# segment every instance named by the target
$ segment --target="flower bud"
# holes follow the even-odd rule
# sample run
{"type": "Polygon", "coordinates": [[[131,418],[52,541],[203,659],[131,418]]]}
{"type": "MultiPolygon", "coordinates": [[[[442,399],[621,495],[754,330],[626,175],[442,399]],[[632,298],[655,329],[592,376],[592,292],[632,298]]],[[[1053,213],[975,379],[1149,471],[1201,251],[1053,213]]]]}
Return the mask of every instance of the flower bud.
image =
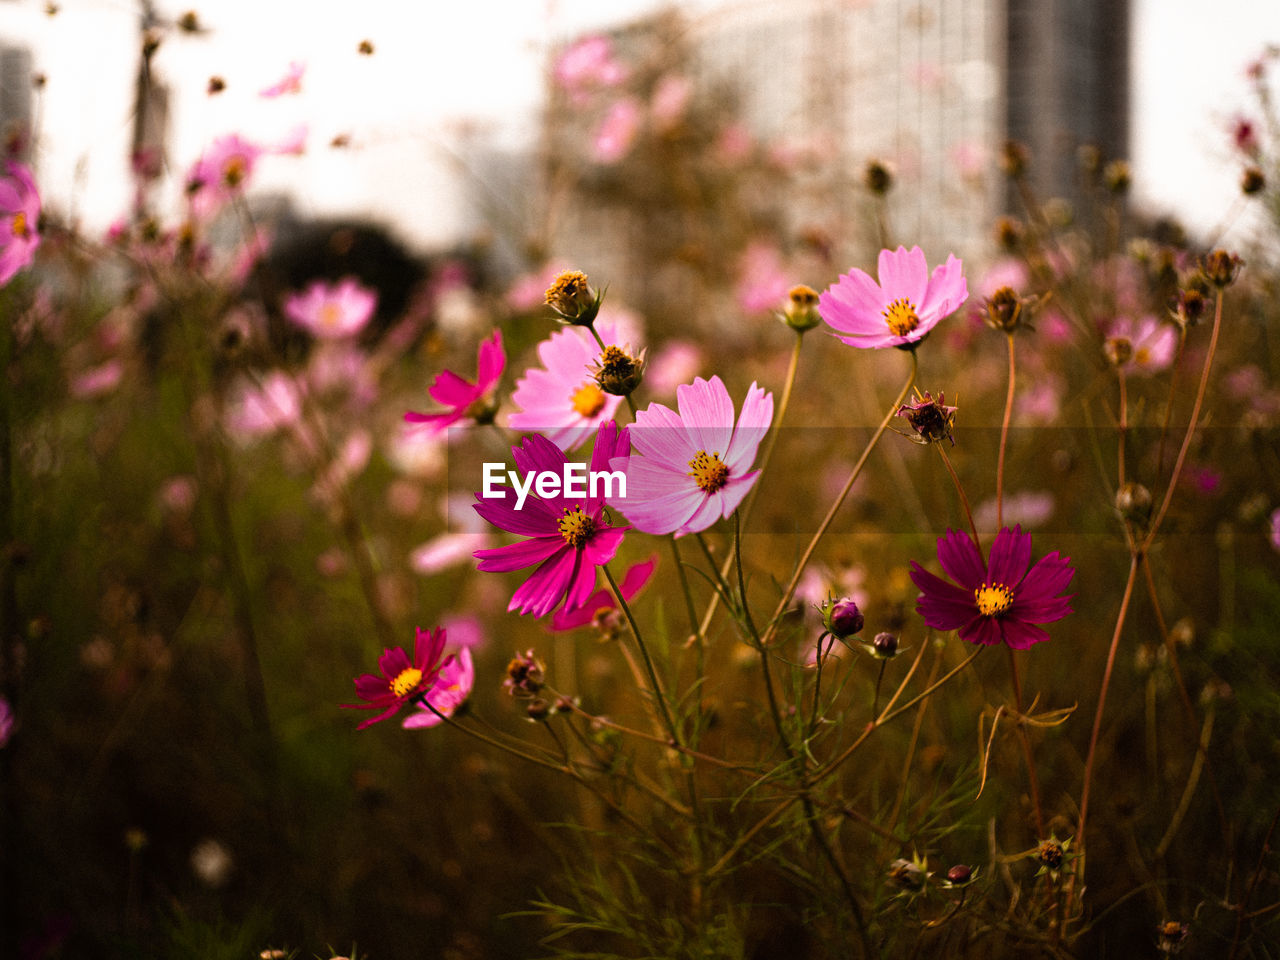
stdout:
{"type": "Polygon", "coordinates": [[[502,685],[511,696],[524,699],[535,697],[543,687],[544,675],[544,668],[533,652],[531,648],[523,654],[519,654],[508,663],[507,676],[502,685]]]}
{"type": "Polygon", "coordinates": [[[855,636],[863,629],[865,622],[864,617],[856,603],[847,597],[839,599],[829,599],[820,609],[825,629],[839,639],[843,640],[855,636]]]}
{"type": "Polygon", "coordinates": [[[1255,166],[1250,166],[1244,170],[1241,179],[1241,192],[1246,195],[1252,195],[1260,192],[1265,189],[1266,179],[1262,170],[1255,166]]]}
{"type": "Polygon", "coordinates": [[[876,657],[882,659],[890,659],[896,656],[899,650],[899,641],[896,635],[886,632],[881,632],[876,635],[872,643],[873,652],[876,657]]]}
{"type": "Polygon", "coordinates": [[[1024,232],[1024,228],[1021,222],[1014,218],[1005,216],[998,219],[996,223],[996,238],[1000,247],[1007,252],[1014,252],[1018,250],[1021,244],[1024,232]]]}
{"type": "Polygon", "coordinates": [[[1216,249],[1207,254],[1201,264],[1201,270],[1207,280],[1213,285],[1221,289],[1231,285],[1235,280],[1243,262],[1238,256],[1220,249],[1216,249]]]}
{"type": "Polygon", "coordinates": [[[863,182],[867,189],[876,195],[883,196],[892,188],[894,180],[892,170],[884,162],[877,160],[871,160],[864,170],[863,182]]]}
{"type": "Polygon", "coordinates": [[[1055,838],[1051,838],[1040,842],[1036,856],[1041,865],[1051,871],[1056,871],[1060,869],[1065,861],[1065,846],[1055,838]]]}
{"type": "Polygon", "coordinates": [[[1122,160],[1115,160],[1108,163],[1103,169],[1103,180],[1108,190],[1117,195],[1121,195],[1128,192],[1132,180],[1130,168],[1127,162],[1122,160]]]}
{"type": "Polygon", "coordinates": [[[1133,482],[1126,482],[1117,492],[1115,499],[1116,509],[1125,520],[1143,526],[1149,518],[1152,506],[1152,496],[1149,490],[1144,485],[1133,482]]]}
{"type": "Polygon", "coordinates": [[[819,297],[818,293],[806,285],[798,285],[790,289],[782,320],[790,327],[800,333],[804,332],[818,325],[822,320],[817,308],[819,297]]]}
{"type": "Polygon", "coordinates": [[[962,864],[958,864],[952,866],[948,871],[946,877],[948,883],[956,887],[967,885],[973,878],[973,871],[970,866],[962,864]]]}
{"type": "Polygon", "coordinates": [[[1005,286],[996,290],[985,302],[985,315],[984,320],[991,328],[1010,333],[1022,326],[1030,327],[1023,318],[1024,309],[1032,303],[1033,298],[1020,297],[1012,288],[1005,286]]]}
{"type": "Polygon", "coordinates": [[[1107,339],[1103,346],[1103,351],[1108,363],[1115,367],[1121,367],[1128,363],[1132,356],[1133,351],[1131,341],[1123,337],[1116,337],[1107,339]]]}
{"type": "Polygon", "coordinates": [[[536,723],[546,720],[552,714],[552,705],[546,700],[540,697],[536,697],[527,704],[526,710],[526,714],[529,720],[536,723]]]}
{"type": "Polygon", "coordinates": [[[999,160],[1001,170],[1012,179],[1016,179],[1024,175],[1029,162],[1029,155],[1026,146],[1017,141],[1009,140],[1004,143],[999,160]]]}
{"type": "Polygon", "coordinates": [[[598,293],[589,286],[587,275],[579,271],[565,271],[558,275],[545,294],[545,303],[558,313],[562,322],[574,325],[591,326],[594,322],[603,299],[603,292],[598,293]]]}

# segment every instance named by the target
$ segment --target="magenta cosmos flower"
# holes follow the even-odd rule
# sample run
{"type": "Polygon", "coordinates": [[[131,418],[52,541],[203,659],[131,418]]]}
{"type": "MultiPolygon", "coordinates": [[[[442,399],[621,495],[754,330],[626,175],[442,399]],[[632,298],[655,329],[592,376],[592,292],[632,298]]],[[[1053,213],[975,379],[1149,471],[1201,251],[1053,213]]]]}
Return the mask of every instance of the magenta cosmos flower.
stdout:
{"type": "Polygon", "coordinates": [[[491,421],[494,409],[490,394],[505,369],[506,360],[500,331],[495,330],[492,338],[481,343],[478,349],[476,383],[471,383],[449,370],[441,371],[428,389],[429,397],[450,409],[442,412],[432,413],[405,412],[404,419],[408,423],[427,423],[436,434],[467,417],[476,422],[491,421]]]}
{"type": "MultiPolygon", "coordinates": [[[[517,495],[506,484],[498,488],[499,497],[486,497],[477,492],[474,508],[480,516],[501,529],[528,536],[528,540],[500,547],[475,551],[479,571],[502,572],[539,565],[513,595],[507,609],[542,617],[563,602],[567,611],[584,606],[596,584],[596,568],[612,559],[628,528],[609,526],[604,516],[605,486],[597,483],[594,493],[587,487],[587,497],[529,495],[519,509],[517,495]]],[[[531,435],[511,451],[521,477],[549,473],[563,478],[567,460],[561,449],[542,435],[531,435]]],[[[610,459],[628,455],[627,429],[610,422],[600,426],[589,469],[593,473],[608,472],[610,459]]]]}
{"type": "Polygon", "coordinates": [[[0,285],[7,283],[13,276],[32,262],[41,238],[37,231],[41,207],[39,195],[30,172],[25,166],[12,161],[7,164],[7,174],[0,178],[0,285]]]}
{"type": "Polygon", "coordinates": [[[243,191],[263,150],[259,147],[233,134],[216,139],[193,167],[187,178],[186,188],[195,215],[202,218],[212,215],[228,200],[243,191]]]}
{"type": "Polygon", "coordinates": [[[567,452],[579,447],[595,434],[602,423],[612,420],[622,397],[605,394],[587,369],[597,358],[599,350],[588,333],[576,327],[568,327],[555,332],[536,349],[543,368],[530,368],[517,382],[510,399],[521,409],[508,417],[508,425],[516,430],[539,432],[567,452]]]}
{"type": "Polygon", "coordinates": [[[361,285],[354,278],[348,277],[333,285],[320,280],[311,284],[305,292],[291,295],[285,301],[284,312],[289,319],[319,339],[339,339],[355,335],[364,328],[372,316],[377,304],[377,294],[361,285]]]}
{"type": "Polygon", "coordinates": [[[1069,559],[1054,551],[1029,568],[1033,538],[1018,526],[1001,528],[991,547],[989,565],[967,533],[950,530],[937,541],[939,562],[954,584],[925,571],[917,562],[911,562],[911,579],[922,592],[915,608],[929,626],[941,630],[957,630],[961,640],[989,645],[1002,642],[1013,649],[1025,649],[1050,637],[1037,624],[1056,622],[1072,612],[1070,597],[1057,595],[1071,583],[1074,573],[1069,559]]]}
{"type": "MultiPolygon", "coordinates": [[[[554,632],[566,631],[590,625],[604,615],[617,609],[617,602],[611,589],[600,589],[591,594],[579,609],[571,611],[564,609],[556,611],[551,620],[550,629],[554,632]]],[[[618,582],[619,589],[625,601],[630,602],[648,582],[656,566],[657,559],[654,555],[648,560],[630,567],[618,582]]]]}
{"type": "Polygon", "coordinates": [[[454,716],[455,712],[465,703],[474,686],[475,673],[470,650],[464,647],[456,658],[452,657],[441,666],[433,684],[420,698],[417,711],[403,720],[402,727],[408,729],[431,728],[454,716]]]}
{"type": "Polygon", "coordinates": [[[919,342],[942,319],[960,307],[969,294],[960,259],[952,255],[930,275],[924,253],[918,246],[910,250],[900,247],[895,251],[881,250],[878,261],[879,283],[857,268],[852,269],[820,295],[818,309],[823,319],[843,342],[861,348],[905,346],[919,342]]]}
{"type": "Polygon", "coordinates": [[[447,634],[440,627],[429,632],[416,627],[414,653],[412,658],[401,648],[386,648],[378,663],[382,675],[366,674],[354,679],[357,696],[365,703],[341,705],[350,709],[381,710],[381,714],[359,723],[358,730],[391,717],[407,704],[427,694],[436,683],[443,670],[452,663],[454,657],[442,658],[447,634]]]}
{"type": "Polygon", "coordinates": [[[758,471],[749,472],[759,444],[772,422],[773,396],[752,382],[736,423],[733,403],[722,381],[715,375],[709,381],[700,378],[676,388],[679,414],[656,402],[637,414],[635,423],[629,428],[631,445],[639,456],[616,460],[611,466],[626,471],[628,485],[626,497],[610,500],[638,530],[649,533],[682,535],[704,530],[718,519],[732,514],[758,477],[758,471]]]}

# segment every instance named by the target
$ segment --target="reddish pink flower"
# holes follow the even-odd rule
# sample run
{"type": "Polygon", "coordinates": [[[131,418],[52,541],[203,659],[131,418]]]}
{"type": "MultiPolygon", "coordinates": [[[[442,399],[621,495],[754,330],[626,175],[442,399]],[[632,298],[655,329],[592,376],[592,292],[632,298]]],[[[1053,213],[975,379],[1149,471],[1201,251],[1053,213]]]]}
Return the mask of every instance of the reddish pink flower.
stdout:
{"type": "Polygon", "coordinates": [[[21,164],[9,160],[6,175],[0,177],[0,285],[7,283],[15,275],[30,264],[40,243],[38,231],[41,206],[38,192],[29,170],[21,164]]]}
{"type": "MultiPolygon", "coordinates": [[[[497,548],[476,551],[479,571],[504,572],[539,565],[513,595],[507,609],[542,617],[563,602],[567,611],[577,610],[588,600],[596,583],[596,568],[612,559],[622,541],[626,528],[609,526],[604,515],[604,489],[587,490],[587,497],[568,497],[558,494],[542,498],[529,496],[518,510],[516,494],[504,484],[499,497],[487,497],[477,492],[474,508],[480,516],[501,529],[530,537],[526,540],[497,548]]],[[[541,435],[531,435],[511,450],[518,469],[523,476],[545,472],[563,476],[567,459],[561,449],[541,435]]],[[[626,431],[610,421],[600,426],[589,468],[590,472],[606,472],[613,457],[625,457],[630,450],[626,431]]]]}
{"type": "Polygon", "coordinates": [[[431,690],[443,669],[452,662],[453,657],[444,658],[443,653],[446,641],[446,631],[438,628],[429,632],[416,627],[413,659],[401,648],[386,648],[378,663],[382,675],[366,674],[354,679],[357,696],[365,703],[341,705],[350,709],[381,710],[381,714],[359,723],[358,730],[391,717],[407,704],[419,699],[431,690]]]}
{"type": "Polygon", "coordinates": [[[563,450],[570,451],[587,442],[604,422],[612,420],[622,397],[605,394],[587,369],[597,358],[599,351],[593,338],[579,327],[566,327],[554,333],[536,348],[543,368],[529,368],[517,383],[510,399],[520,410],[508,417],[508,426],[520,431],[535,431],[544,435],[563,450]]]}
{"type": "Polygon", "coordinates": [[[470,650],[464,647],[456,657],[451,657],[441,666],[433,684],[420,696],[417,706],[417,711],[403,720],[402,727],[406,729],[422,729],[434,727],[452,717],[468,698],[474,686],[475,673],[470,650]]]}
{"type": "Polygon", "coordinates": [[[929,626],[941,630],[957,630],[961,640],[988,645],[1003,643],[1014,649],[1025,649],[1050,637],[1038,624],[1056,622],[1071,613],[1070,596],[1058,596],[1072,581],[1074,572],[1069,559],[1053,551],[1029,569],[1033,537],[1017,527],[1000,529],[991,547],[989,566],[968,534],[949,529],[937,542],[939,563],[955,583],[950,583],[925,570],[913,560],[909,577],[922,592],[915,608],[929,626]]]}
{"type": "Polygon", "coordinates": [[[260,147],[232,134],[215,140],[193,167],[187,178],[187,191],[195,215],[202,218],[213,215],[227,201],[243,192],[263,151],[260,147]]]}
{"type": "Polygon", "coordinates": [[[293,294],[286,299],[283,310],[287,318],[321,339],[338,339],[353,336],[365,327],[375,311],[378,297],[376,293],[362,286],[353,278],[347,277],[334,286],[319,280],[310,285],[305,292],[293,294]]]}
{"type": "Polygon", "coordinates": [[[700,378],[677,389],[678,414],[657,402],[637,414],[635,423],[629,428],[631,444],[638,455],[619,459],[611,465],[626,472],[628,487],[626,497],[610,500],[637,529],[648,533],[681,535],[706,529],[719,518],[731,515],[758,477],[758,471],[750,471],[759,444],[771,424],[773,409],[772,395],[753,383],[749,389],[736,425],[733,403],[720,377],[714,376],[708,381],[700,378]]]}
{"type": "Polygon", "coordinates": [[[408,423],[427,423],[435,434],[466,418],[474,422],[491,421],[494,410],[491,393],[505,369],[506,360],[500,331],[495,331],[493,336],[479,345],[477,361],[477,378],[474,384],[448,370],[442,371],[428,389],[429,396],[438,403],[450,409],[442,412],[430,413],[406,412],[403,419],[408,423]]]}
{"type": "MultiPolygon", "coordinates": [[[[617,602],[611,589],[600,589],[590,595],[578,609],[571,611],[564,609],[556,611],[551,620],[550,629],[556,632],[568,631],[589,625],[602,615],[617,609],[617,602]]],[[[657,557],[653,556],[648,560],[630,567],[618,582],[624,600],[629,603],[649,581],[656,567],[657,557]]]]}
{"type": "Polygon", "coordinates": [[[923,339],[939,321],[960,307],[969,295],[961,261],[952,255],[930,275],[924,254],[918,246],[909,251],[900,246],[897,251],[881,250],[878,261],[879,283],[855,267],[820,295],[818,312],[844,343],[863,348],[912,345],[923,339]]]}

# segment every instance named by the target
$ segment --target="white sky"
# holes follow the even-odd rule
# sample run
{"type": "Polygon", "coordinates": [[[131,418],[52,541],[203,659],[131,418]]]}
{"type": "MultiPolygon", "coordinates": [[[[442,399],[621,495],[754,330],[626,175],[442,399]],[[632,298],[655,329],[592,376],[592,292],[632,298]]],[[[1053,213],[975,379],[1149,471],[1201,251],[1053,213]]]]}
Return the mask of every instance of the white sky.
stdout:
{"type": "MultiPolygon", "coordinates": [[[[463,124],[475,125],[510,147],[533,142],[547,47],[559,40],[658,7],[656,0],[470,0],[463,2],[380,0],[158,0],[159,11],[172,17],[194,7],[211,32],[204,37],[170,36],[156,54],[155,67],[174,90],[170,161],[184,171],[214,137],[234,131],[266,144],[281,141],[300,123],[311,128],[306,158],[268,157],[254,176],[258,189],[291,190],[303,214],[364,213],[391,221],[409,241],[423,245],[447,242],[465,227],[456,201],[458,168],[453,148],[463,124]],[[302,94],[268,101],[257,96],[296,60],[307,64],[302,94]],[[226,79],[226,92],[210,98],[204,88],[213,73],[226,79]],[[337,133],[351,136],[351,148],[337,151],[327,145],[337,133]],[[359,57],[355,48],[363,38],[374,42],[375,56],[359,57]]],[[[1272,0],[1135,0],[1134,155],[1136,197],[1179,214],[1192,226],[1207,231],[1220,222],[1236,195],[1240,165],[1231,158],[1225,128],[1229,118],[1249,103],[1243,67],[1267,42],[1280,43],[1280,2],[1272,0]]],[[[123,166],[128,144],[138,13],[132,0],[62,0],[56,17],[44,14],[44,0],[0,0],[0,38],[35,50],[35,69],[46,74],[38,163],[40,184],[51,203],[80,215],[88,229],[100,229],[128,209],[128,182],[123,166]]]]}

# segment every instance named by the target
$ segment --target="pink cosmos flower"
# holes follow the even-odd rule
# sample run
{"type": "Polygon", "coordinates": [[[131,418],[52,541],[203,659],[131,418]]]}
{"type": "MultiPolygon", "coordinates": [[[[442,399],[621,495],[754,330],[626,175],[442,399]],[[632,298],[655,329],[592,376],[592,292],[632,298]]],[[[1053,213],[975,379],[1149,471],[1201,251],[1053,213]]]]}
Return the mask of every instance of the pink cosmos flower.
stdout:
{"type": "Polygon", "coordinates": [[[492,399],[490,395],[505,369],[506,360],[500,331],[495,330],[492,338],[481,343],[478,349],[476,382],[472,384],[449,370],[441,371],[428,389],[429,396],[438,403],[451,409],[437,413],[405,412],[404,417],[405,422],[429,424],[433,433],[438,433],[467,417],[477,422],[487,416],[492,417],[492,399]]]}
{"type": "Polygon", "coordinates": [[[553,69],[557,82],[578,103],[585,102],[592,89],[613,86],[625,79],[626,71],[622,64],[614,58],[613,47],[609,38],[598,34],[584,37],[566,49],[557,60],[553,69]]]}
{"type": "Polygon", "coordinates": [[[1139,375],[1153,375],[1167,368],[1172,364],[1178,345],[1178,331],[1170,324],[1164,323],[1154,316],[1145,316],[1136,321],[1128,317],[1119,317],[1111,326],[1108,336],[1129,339],[1133,352],[1125,368],[1129,373],[1139,375]]]}
{"type": "Polygon", "coordinates": [[[6,698],[0,696],[0,748],[4,747],[11,737],[14,726],[14,719],[12,709],[6,698]]]}
{"type": "Polygon", "coordinates": [[[593,147],[593,154],[596,161],[602,164],[612,164],[623,158],[630,150],[638,133],[642,117],[642,110],[640,104],[632,98],[625,98],[614,103],[601,122],[595,135],[593,147]]]}
{"type": "Polygon", "coordinates": [[[249,381],[243,381],[229,403],[226,415],[226,426],[233,433],[252,438],[262,436],[298,422],[301,415],[301,395],[297,384],[286,372],[274,371],[265,376],[259,386],[249,381]]]}
{"type": "Polygon", "coordinates": [[[232,134],[215,140],[193,167],[187,178],[187,191],[195,215],[202,218],[213,215],[225,202],[243,191],[262,152],[260,147],[232,134]]]}
{"type": "Polygon", "coordinates": [[[1278,508],[1271,513],[1269,520],[1269,539],[1272,547],[1278,552],[1280,552],[1280,508],[1278,508]]]}
{"type": "Polygon", "coordinates": [[[438,628],[429,632],[416,627],[413,659],[401,648],[387,648],[379,659],[378,665],[382,675],[366,674],[354,679],[357,696],[365,703],[340,705],[350,709],[381,710],[381,714],[359,723],[358,730],[391,717],[407,704],[429,693],[445,668],[452,663],[454,657],[442,658],[447,636],[445,631],[438,628]]]}
{"type": "Polygon", "coordinates": [[[30,172],[24,165],[9,160],[6,175],[0,177],[0,285],[7,283],[17,273],[30,264],[40,243],[38,228],[41,207],[39,195],[30,172]]]}
{"type": "Polygon", "coordinates": [[[433,683],[421,696],[417,711],[403,720],[402,727],[406,729],[422,729],[434,727],[452,717],[468,698],[474,686],[475,673],[470,650],[464,647],[456,657],[450,657],[448,662],[442,665],[433,683]]]}
{"type": "Polygon", "coordinates": [[[555,332],[536,349],[543,368],[530,368],[517,382],[511,398],[520,411],[508,416],[508,425],[515,430],[539,432],[565,451],[576,449],[594,435],[602,423],[612,420],[622,397],[606,394],[597,384],[587,369],[597,358],[599,351],[594,339],[579,327],[565,327],[555,332]]]}
{"type": "Polygon", "coordinates": [[[969,294],[960,261],[953,254],[930,275],[924,253],[916,246],[909,251],[900,246],[896,251],[882,250],[878,259],[879,283],[857,268],[852,269],[820,295],[819,314],[845,344],[864,348],[911,345],[920,342],[939,321],[961,306],[969,294]]]}
{"type": "MultiPolygon", "coordinates": [[[[550,629],[555,632],[562,632],[590,625],[600,617],[617,609],[616,599],[610,589],[600,589],[590,595],[578,609],[571,611],[564,609],[556,611],[551,620],[550,629]]],[[[618,582],[624,600],[629,603],[649,581],[656,567],[657,557],[653,556],[648,560],[631,566],[618,582]]]]}
{"type": "Polygon", "coordinates": [[[285,94],[295,94],[301,92],[301,81],[306,69],[305,64],[295,61],[290,63],[284,76],[278,81],[260,91],[259,96],[263,98],[272,99],[279,97],[285,94]]]}
{"type": "Polygon", "coordinates": [[[738,270],[739,278],[736,289],[737,303],[744,312],[755,313],[780,310],[787,297],[788,291],[793,285],[783,267],[780,251],[775,245],[765,242],[752,242],[741,256],[738,270]]]}
{"type": "Polygon", "coordinates": [[[950,529],[937,542],[939,563],[956,584],[945,581],[912,562],[909,576],[922,593],[915,608],[929,626],[941,630],[957,630],[961,640],[989,645],[1003,643],[1014,649],[1025,649],[1050,637],[1038,624],[1056,622],[1072,612],[1069,602],[1072,596],[1057,596],[1073,580],[1074,572],[1069,559],[1054,551],[1029,568],[1032,538],[1018,526],[1001,528],[992,545],[989,566],[968,534],[950,529]]]}
{"type": "Polygon", "coordinates": [[[353,336],[365,327],[375,311],[378,298],[376,293],[364,287],[350,276],[333,285],[320,280],[312,283],[305,292],[292,294],[285,300],[284,309],[286,317],[319,339],[338,339],[353,336]]]}
{"type": "MultiPolygon", "coordinates": [[[[609,526],[604,517],[605,491],[599,487],[583,498],[554,495],[539,499],[530,495],[521,509],[516,509],[516,494],[505,485],[499,498],[485,498],[477,492],[474,511],[495,526],[531,538],[501,547],[476,551],[477,569],[489,572],[504,572],[539,564],[533,574],[514,592],[507,609],[542,617],[564,601],[566,611],[576,610],[586,603],[596,583],[596,568],[612,559],[628,528],[609,526]]],[[[521,445],[511,450],[521,475],[547,471],[563,477],[566,460],[564,453],[547,438],[537,434],[526,437],[521,445]]],[[[606,472],[613,457],[626,457],[629,451],[627,431],[608,421],[599,428],[589,468],[591,472],[606,472]]]]}
{"type": "Polygon", "coordinates": [[[627,472],[627,496],[609,501],[638,529],[646,533],[682,535],[707,529],[717,518],[730,516],[758,477],[758,471],[748,473],[760,442],[772,422],[773,396],[752,382],[735,427],[734,405],[721,379],[714,375],[710,381],[699,378],[676,389],[679,414],[656,402],[637,414],[635,423],[629,428],[631,444],[639,455],[615,460],[612,467],[627,472]]]}

